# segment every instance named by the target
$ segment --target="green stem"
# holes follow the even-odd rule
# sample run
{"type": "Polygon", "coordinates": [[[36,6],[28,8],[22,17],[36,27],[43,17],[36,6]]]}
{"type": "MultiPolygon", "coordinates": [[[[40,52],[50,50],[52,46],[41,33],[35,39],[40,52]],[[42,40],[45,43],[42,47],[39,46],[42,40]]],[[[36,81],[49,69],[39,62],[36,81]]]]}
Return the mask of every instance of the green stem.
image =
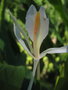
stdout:
{"type": "Polygon", "coordinates": [[[34,63],[33,72],[29,85],[27,90],[31,90],[32,88],[33,82],[34,80],[35,74],[37,67],[37,66],[39,62],[39,60],[34,60],[34,63]]]}

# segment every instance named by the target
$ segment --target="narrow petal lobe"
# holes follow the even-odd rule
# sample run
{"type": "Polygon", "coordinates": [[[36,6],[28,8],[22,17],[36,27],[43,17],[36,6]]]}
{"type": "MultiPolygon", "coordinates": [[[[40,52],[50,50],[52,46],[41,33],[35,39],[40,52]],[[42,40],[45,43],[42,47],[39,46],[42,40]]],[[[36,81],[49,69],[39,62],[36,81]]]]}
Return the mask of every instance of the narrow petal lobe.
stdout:
{"type": "Polygon", "coordinates": [[[26,18],[26,29],[29,35],[31,40],[33,41],[33,32],[34,28],[33,30],[34,26],[34,22],[36,13],[37,12],[35,7],[32,5],[31,5],[27,13],[26,18]]]}
{"type": "Polygon", "coordinates": [[[25,43],[22,38],[21,35],[20,29],[19,31],[17,27],[14,23],[14,33],[16,37],[19,42],[28,53],[30,55],[34,58],[34,57],[25,44],[25,43]]]}
{"type": "Polygon", "coordinates": [[[44,51],[40,54],[40,58],[41,58],[47,54],[60,53],[68,53],[68,46],[62,46],[64,47],[56,48],[50,48],[44,51]]]}

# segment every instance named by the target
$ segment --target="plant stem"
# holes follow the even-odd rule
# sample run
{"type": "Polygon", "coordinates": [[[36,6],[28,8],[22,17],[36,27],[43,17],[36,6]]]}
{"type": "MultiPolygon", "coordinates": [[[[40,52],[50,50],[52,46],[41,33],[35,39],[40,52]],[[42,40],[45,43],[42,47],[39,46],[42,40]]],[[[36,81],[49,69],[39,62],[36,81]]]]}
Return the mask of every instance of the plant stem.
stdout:
{"type": "Polygon", "coordinates": [[[40,60],[37,67],[37,80],[40,80],[40,60]]]}
{"type": "Polygon", "coordinates": [[[27,90],[31,90],[32,88],[33,83],[34,79],[37,66],[39,62],[39,60],[34,60],[34,64],[32,76],[30,82],[27,90]]]}

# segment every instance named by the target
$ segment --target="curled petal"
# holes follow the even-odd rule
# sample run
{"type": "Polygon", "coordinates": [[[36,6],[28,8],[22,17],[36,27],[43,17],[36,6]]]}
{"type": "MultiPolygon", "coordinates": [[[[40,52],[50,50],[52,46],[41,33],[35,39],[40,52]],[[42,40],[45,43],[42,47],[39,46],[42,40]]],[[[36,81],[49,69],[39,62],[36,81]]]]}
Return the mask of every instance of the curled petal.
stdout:
{"type": "Polygon", "coordinates": [[[44,51],[40,54],[40,58],[41,58],[47,54],[60,53],[68,53],[68,46],[62,46],[64,47],[56,48],[50,48],[44,51]]]}
{"type": "Polygon", "coordinates": [[[34,57],[25,44],[25,43],[22,38],[21,35],[20,29],[19,31],[17,27],[14,23],[14,33],[17,39],[23,47],[28,53],[28,54],[34,58],[34,57]]]}
{"type": "Polygon", "coordinates": [[[34,22],[36,13],[37,12],[35,7],[32,5],[31,5],[27,13],[26,18],[26,29],[29,35],[31,40],[33,41],[33,32],[34,28],[33,30],[34,26],[34,22]]]}
{"type": "Polygon", "coordinates": [[[30,42],[28,38],[29,38],[27,34],[26,34],[24,30],[22,30],[21,26],[18,24],[16,19],[8,9],[8,12],[10,15],[12,19],[19,31],[20,32],[22,33],[26,40],[29,46],[31,52],[33,53],[33,50],[31,44],[28,42],[30,42]]]}

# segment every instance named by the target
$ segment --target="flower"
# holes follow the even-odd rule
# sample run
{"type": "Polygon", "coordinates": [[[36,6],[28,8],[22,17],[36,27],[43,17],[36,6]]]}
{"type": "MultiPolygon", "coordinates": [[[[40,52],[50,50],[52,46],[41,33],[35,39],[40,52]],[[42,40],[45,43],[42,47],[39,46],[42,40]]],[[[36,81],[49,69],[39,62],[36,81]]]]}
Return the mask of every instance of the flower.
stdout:
{"type": "Polygon", "coordinates": [[[34,59],[34,65],[33,76],[30,83],[28,90],[31,90],[32,85],[35,74],[36,69],[37,67],[37,63],[38,65],[39,60],[47,54],[58,53],[68,53],[68,46],[64,46],[59,48],[50,48],[46,50],[44,50],[41,54],[40,52],[40,48],[43,41],[48,34],[49,26],[49,20],[46,15],[45,13],[45,9],[41,6],[39,11],[37,11],[35,7],[33,6],[35,5],[31,5],[27,13],[26,18],[26,23],[25,27],[26,25],[26,30],[28,34],[28,36],[24,30],[22,30],[22,29],[18,23],[17,22],[16,18],[12,15],[10,11],[9,10],[10,15],[14,22],[14,33],[17,39],[23,47],[34,59]],[[29,47],[30,48],[27,47],[23,39],[22,38],[22,34],[25,38],[25,40],[26,40],[29,47]],[[33,44],[30,44],[29,38],[30,38],[33,44]]]}
{"type": "Polygon", "coordinates": [[[40,59],[48,53],[48,54],[57,53],[67,53],[68,51],[68,46],[64,46],[59,48],[50,48],[46,50],[41,53],[40,52],[40,47],[43,41],[48,34],[49,26],[49,20],[46,15],[45,12],[45,8],[44,8],[41,6],[39,11],[37,11],[35,7],[33,6],[35,5],[31,5],[27,13],[26,18],[26,29],[28,33],[29,36],[28,37],[23,29],[22,31],[22,29],[19,24],[18,25],[16,18],[10,13],[12,12],[9,12],[11,16],[12,20],[13,18],[14,24],[14,32],[17,39],[23,47],[29,54],[30,55],[35,59],[37,60],[40,59]],[[21,32],[23,34],[29,46],[30,50],[28,48],[23,40],[21,36],[21,32]],[[32,41],[33,45],[31,46],[29,39],[29,37],[32,41]]]}

